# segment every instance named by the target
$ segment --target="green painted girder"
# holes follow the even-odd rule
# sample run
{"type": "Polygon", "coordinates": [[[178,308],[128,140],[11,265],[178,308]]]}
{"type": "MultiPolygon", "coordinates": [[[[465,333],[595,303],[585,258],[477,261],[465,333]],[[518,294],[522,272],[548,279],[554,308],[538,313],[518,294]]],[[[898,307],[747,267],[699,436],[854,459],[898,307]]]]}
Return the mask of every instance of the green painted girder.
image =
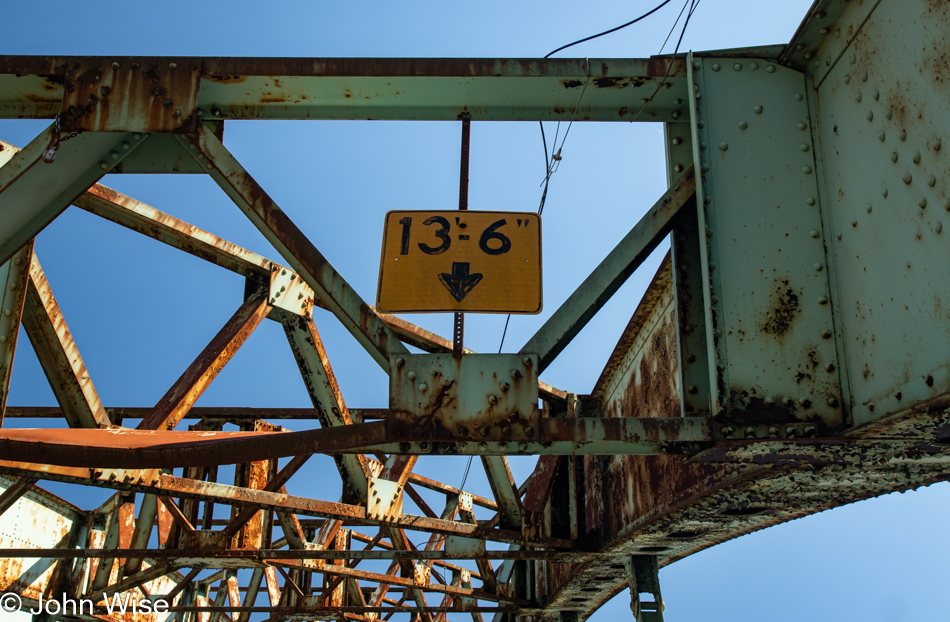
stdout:
{"type": "Polygon", "coordinates": [[[462,111],[470,112],[472,120],[569,120],[576,115],[577,120],[612,121],[667,121],[687,118],[685,60],[662,57],[643,59],[556,59],[311,58],[66,57],[0,56],[0,118],[53,118],[62,110],[66,84],[73,85],[77,73],[95,73],[104,80],[112,73],[153,69],[163,77],[171,72],[196,71],[199,76],[197,105],[202,119],[335,119],[456,120],[462,111]]]}

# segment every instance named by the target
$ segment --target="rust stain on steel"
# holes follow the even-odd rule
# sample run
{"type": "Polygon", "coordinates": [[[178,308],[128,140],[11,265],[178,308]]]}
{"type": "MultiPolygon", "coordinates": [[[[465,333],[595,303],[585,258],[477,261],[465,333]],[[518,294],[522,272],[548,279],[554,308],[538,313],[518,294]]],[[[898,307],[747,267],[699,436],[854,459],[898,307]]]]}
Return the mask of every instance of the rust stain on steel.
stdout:
{"type": "MultiPolygon", "coordinates": [[[[33,251],[34,242],[31,240],[7,261],[7,276],[3,285],[2,301],[4,313],[0,320],[0,329],[6,337],[6,346],[0,349],[0,427],[2,427],[7,404],[12,367],[14,362],[21,318],[23,313],[30,274],[29,266],[33,251]]],[[[0,142],[0,151],[4,147],[0,142]]]]}
{"type": "Polygon", "coordinates": [[[75,427],[95,428],[110,425],[109,419],[94,386],[40,264],[34,252],[29,265],[29,278],[22,321],[45,374],[70,426],[75,427]]]}
{"type": "Polygon", "coordinates": [[[780,338],[790,330],[795,319],[800,312],[799,296],[789,284],[787,280],[783,280],[772,295],[772,303],[761,324],[762,331],[780,338]]]}
{"type": "Polygon", "coordinates": [[[72,59],[65,63],[64,94],[59,120],[62,131],[113,131],[118,130],[152,132],[193,132],[196,127],[200,61],[194,60],[162,58],[140,58],[133,60],[106,60],[86,57],[72,59]]]}
{"type": "Polygon", "coordinates": [[[147,416],[139,424],[138,429],[143,430],[173,429],[257,327],[271,311],[265,293],[249,299],[243,304],[147,416]]]}

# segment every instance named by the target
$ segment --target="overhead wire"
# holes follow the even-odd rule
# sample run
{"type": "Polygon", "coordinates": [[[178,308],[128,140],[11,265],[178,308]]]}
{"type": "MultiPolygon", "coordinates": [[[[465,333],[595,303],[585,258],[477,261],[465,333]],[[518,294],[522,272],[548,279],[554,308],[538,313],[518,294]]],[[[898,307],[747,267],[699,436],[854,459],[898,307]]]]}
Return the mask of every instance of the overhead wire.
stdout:
{"type": "MultiPolygon", "coordinates": [[[[541,199],[537,213],[541,215],[545,205],[551,175],[556,171],[561,160],[561,152],[590,80],[590,68],[589,59],[585,59],[587,64],[587,79],[577,104],[574,108],[571,119],[560,146],[557,148],[557,137],[559,132],[560,122],[558,123],[553,144],[554,148],[549,155],[543,122],[538,121],[542,137],[545,165],[545,175],[541,199]],[[552,161],[557,163],[552,169],[552,161]]],[[[669,77],[675,59],[690,19],[701,0],[686,0],[662,45],[658,55],[662,53],[687,7],[690,7],[666,73],[651,96],[643,104],[631,121],[636,121],[648,105],[654,99],[669,77]]],[[[626,23],[588,37],[583,38],[555,49],[542,58],[546,59],[554,54],[578,44],[583,43],[620,30],[637,23],[669,4],[673,0],[665,0],[649,11],[626,23]]],[[[498,352],[501,353],[511,317],[508,313],[504,326],[498,352]]]]}

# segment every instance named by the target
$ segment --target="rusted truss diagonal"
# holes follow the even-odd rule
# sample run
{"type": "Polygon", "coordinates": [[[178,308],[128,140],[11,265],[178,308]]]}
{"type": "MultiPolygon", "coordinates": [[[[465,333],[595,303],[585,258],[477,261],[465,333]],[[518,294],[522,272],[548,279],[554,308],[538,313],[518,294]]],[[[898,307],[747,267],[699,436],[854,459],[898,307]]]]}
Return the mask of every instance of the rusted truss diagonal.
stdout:
{"type": "Polygon", "coordinates": [[[539,354],[539,370],[546,368],[659,244],[670,231],[675,217],[684,206],[696,195],[696,183],[693,168],[691,165],[662,197],[651,208],[621,241],[521,349],[522,353],[539,354]]]}
{"type": "Polygon", "coordinates": [[[200,162],[209,161],[212,165],[209,174],[241,209],[282,256],[301,275],[317,296],[351,333],[384,370],[388,371],[390,355],[408,352],[392,331],[358,295],[249,174],[225,148],[219,139],[203,125],[199,125],[197,138],[192,141],[186,137],[176,136],[200,162]]]}
{"type": "Polygon", "coordinates": [[[141,430],[172,430],[256,328],[267,316],[271,309],[267,301],[267,293],[262,291],[244,302],[241,306],[208,345],[137,427],[141,430]]]}
{"type": "Polygon", "coordinates": [[[69,425],[73,427],[96,428],[110,425],[110,421],[61,312],[37,257],[33,253],[29,267],[29,280],[22,321],[38,358],[69,425]]]}
{"type": "MultiPolygon", "coordinates": [[[[30,275],[29,267],[33,253],[33,241],[30,241],[0,267],[0,284],[3,288],[0,304],[2,311],[0,315],[0,335],[3,339],[0,343],[0,426],[2,426],[7,404],[12,369],[30,275]]],[[[3,152],[0,152],[0,163],[3,159],[3,152]]]]}
{"type": "Polygon", "coordinates": [[[58,124],[54,123],[0,168],[0,233],[0,264],[8,260],[57,216],[77,197],[142,144],[148,135],[122,132],[101,132],[83,133],[64,141],[60,135],[58,124]]]}

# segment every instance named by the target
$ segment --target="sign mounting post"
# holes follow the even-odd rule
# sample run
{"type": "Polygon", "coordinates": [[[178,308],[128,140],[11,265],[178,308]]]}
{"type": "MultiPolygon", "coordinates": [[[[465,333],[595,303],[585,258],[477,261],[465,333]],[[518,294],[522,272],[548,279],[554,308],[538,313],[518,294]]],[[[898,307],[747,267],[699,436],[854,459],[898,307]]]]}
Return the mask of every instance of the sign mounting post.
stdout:
{"type": "MultiPolygon", "coordinates": [[[[468,207],[469,174],[470,134],[471,117],[469,113],[462,113],[460,117],[462,121],[461,155],[460,164],[459,211],[467,211],[468,207]]],[[[464,329],[464,312],[456,311],[454,315],[453,344],[453,355],[457,360],[463,356],[464,329]]],[[[468,287],[474,287],[468,264],[460,263],[453,263],[453,282],[457,284],[459,294],[463,288],[463,283],[471,284],[468,287]]],[[[453,297],[459,298],[453,291],[453,297]]]]}

